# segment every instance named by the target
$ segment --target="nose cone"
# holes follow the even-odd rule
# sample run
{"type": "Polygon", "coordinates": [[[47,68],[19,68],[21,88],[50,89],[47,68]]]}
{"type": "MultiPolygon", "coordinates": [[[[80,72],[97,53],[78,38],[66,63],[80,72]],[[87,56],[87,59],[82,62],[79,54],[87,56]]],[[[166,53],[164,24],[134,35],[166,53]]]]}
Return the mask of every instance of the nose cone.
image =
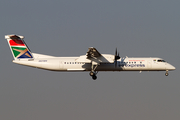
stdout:
{"type": "Polygon", "coordinates": [[[176,68],[172,65],[168,64],[166,68],[168,70],[175,70],[176,68]]]}

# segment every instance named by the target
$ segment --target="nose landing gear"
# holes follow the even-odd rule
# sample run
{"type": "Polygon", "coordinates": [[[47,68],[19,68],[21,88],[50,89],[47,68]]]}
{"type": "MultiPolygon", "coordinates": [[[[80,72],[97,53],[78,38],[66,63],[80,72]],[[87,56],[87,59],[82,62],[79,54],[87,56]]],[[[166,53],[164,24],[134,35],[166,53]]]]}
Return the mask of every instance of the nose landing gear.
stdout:
{"type": "Polygon", "coordinates": [[[169,74],[167,69],[165,75],[166,76],[170,75],[169,74]]]}

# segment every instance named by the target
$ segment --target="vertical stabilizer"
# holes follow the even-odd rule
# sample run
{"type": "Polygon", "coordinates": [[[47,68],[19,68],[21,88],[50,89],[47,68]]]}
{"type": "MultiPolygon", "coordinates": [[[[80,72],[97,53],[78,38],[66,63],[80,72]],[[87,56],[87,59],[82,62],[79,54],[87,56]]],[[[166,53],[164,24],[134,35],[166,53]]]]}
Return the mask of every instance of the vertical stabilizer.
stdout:
{"type": "Polygon", "coordinates": [[[5,35],[5,39],[7,39],[9,46],[13,55],[14,59],[29,59],[33,58],[33,56],[28,47],[24,41],[23,39],[25,38],[23,36],[15,35],[5,35]]]}

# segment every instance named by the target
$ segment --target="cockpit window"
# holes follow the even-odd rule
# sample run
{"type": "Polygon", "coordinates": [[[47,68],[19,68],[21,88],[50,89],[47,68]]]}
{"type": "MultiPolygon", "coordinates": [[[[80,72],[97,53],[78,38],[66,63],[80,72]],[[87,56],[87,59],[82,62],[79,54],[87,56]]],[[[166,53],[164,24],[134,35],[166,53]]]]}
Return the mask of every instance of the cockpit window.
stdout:
{"type": "Polygon", "coordinates": [[[164,60],[156,60],[159,62],[167,62],[164,60]]]}

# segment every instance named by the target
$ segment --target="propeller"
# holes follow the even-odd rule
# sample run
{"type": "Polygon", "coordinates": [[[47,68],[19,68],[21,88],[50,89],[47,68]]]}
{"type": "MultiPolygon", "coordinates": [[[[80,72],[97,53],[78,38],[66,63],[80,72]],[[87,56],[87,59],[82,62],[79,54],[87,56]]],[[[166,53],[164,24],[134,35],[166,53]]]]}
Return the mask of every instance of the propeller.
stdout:
{"type": "Polygon", "coordinates": [[[114,58],[115,66],[116,68],[117,66],[117,60],[120,59],[119,52],[117,54],[117,47],[116,49],[114,58]]]}

